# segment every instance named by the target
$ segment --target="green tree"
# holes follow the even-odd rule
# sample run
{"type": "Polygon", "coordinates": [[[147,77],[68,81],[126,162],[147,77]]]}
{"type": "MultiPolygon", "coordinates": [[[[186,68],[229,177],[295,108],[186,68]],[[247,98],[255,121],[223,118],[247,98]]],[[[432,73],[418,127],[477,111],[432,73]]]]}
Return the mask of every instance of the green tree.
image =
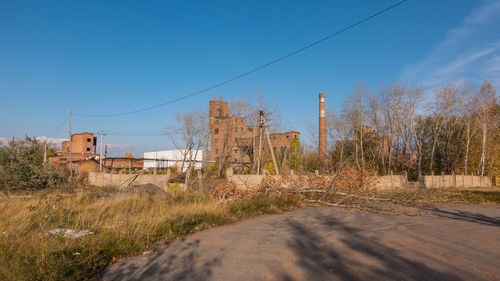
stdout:
{"type": "Polygon", "coordinates": [[[5,146],[0,147],[0,188],[10,190],[22,189],[29,190],[35,190],[53,187],[57,187],[65,182],[65,180],[62,172],[56,170],[52,165],[43,163],[43,157],[44,147],[37,139],[26,136],[24,140],[12,140],[5,146]]]}
{"type": "Polygon", "coordinates": [[[296,171],[300,168],[300,165],[302,161],[303,152],[303,148],[300,143],[299,139],[295,137],[291,142],[290,145],[290,168],[296,171]]]}

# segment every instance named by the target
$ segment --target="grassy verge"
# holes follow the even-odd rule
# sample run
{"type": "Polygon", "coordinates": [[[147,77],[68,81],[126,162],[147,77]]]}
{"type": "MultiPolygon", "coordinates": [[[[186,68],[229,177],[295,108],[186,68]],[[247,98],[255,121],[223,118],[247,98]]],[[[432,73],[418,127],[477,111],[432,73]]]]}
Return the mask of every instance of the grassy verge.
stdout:
{"type": "Polygon", "coordinates": [[[218,202],[205,194],[176,192],[165,196],[142,195],[112,192],[107,191],[68,196],[57,196],[57,194],[45,194],[36,198],[18,198],[0,199],[0,280],[78,280],[99,279],[98,271],[114,260],[119,258],[138,254],[151,249],[158,242],[165,241],[213,226],[224,224],[259,214],[270,214],[297,207],[299,202],[289,197],[270,198],[264,197],[255,197],[249,200],[241,201],[218,202]],[[94,233],[79,239],[69,239],[60,235],[48,235],[48,231],[56,228],[65,228],[77,230],[88,230],[94,233]]]}
{"type": "Polygon", "coordinates": [[[390,191],[380,191],[373,194],[379,197],[390,199],[392,202],[419,205],[428,203],[432,204],[441,203],[463,203],[486,204],[500,204],[500,188],[494,188],[458,189],[406,189],[390,191]]]}

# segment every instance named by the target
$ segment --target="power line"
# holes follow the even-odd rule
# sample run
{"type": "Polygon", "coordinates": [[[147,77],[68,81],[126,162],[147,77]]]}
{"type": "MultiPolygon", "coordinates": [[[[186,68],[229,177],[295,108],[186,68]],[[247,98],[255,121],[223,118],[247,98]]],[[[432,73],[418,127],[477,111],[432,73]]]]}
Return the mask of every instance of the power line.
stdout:
{"type": "Polygon", "coordinates": [[[122,131],[102,131],[104,132],[108,135],[115,135],[134,136],[138,136],[161,135],[165,135],[167,134],[163,131],[139,131],[141,132],[135,131],[130,132],[122,131]]]}
{"type": "Polygon", "coordinates": [[[68,119],[68,117],[66,117],[64,121],[47,137],[50,138],[64,125],[68,119]]]}
{"type": "Polygon", "coordinates": [[[218,83],[206,88],[181,97],[162,103],[150,106],[135,110],[112,114],[93,115],[73,113],[73,115],[85,117],[97,117],[95,118],[113,117],[137,113],[150,110],[170,104],[201,94],[210,90],[214,89],[251,74],[274,64],[306,50],[338,35],[342,33],[374,18],[404,3],[409,0],[402,0],[363,19],[355,23],[341,29],[331,34],[305,46],[285,55],[267,63],[226,80],[218,83]]]}

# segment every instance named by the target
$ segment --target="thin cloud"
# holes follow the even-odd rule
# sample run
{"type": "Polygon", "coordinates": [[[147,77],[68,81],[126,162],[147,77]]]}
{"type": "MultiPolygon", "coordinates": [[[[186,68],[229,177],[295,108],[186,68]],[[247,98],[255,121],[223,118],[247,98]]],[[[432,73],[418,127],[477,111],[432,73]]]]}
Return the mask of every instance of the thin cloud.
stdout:
{"type": "Polygon", "coordinates": [[[487,79],[494,82],[494,86],[499,86],[498,82],[494,81],[500,81],[500,73],[496,70],[498,63],[494,58],[500,56],[500,43],[499,36],[492,36],[491,30],[495,30],[500,23],[500,1],[486,2],[466,16],[461,25],[448,31],[444,37],[427,56],[420,61],[407,66],[401,71],[401,80],[410,82],[421,81],[426,89],[430,89],[438,87],[454,78],[463,77],[468,77],[474,82],[480,83],[480,80],[487,79]]]}

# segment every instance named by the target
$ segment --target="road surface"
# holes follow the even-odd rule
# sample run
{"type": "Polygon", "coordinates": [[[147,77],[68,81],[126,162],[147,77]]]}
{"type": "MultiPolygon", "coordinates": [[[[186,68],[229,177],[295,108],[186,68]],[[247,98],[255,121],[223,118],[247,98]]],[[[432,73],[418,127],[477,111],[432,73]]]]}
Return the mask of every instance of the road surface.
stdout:
{"type": "Polygon", "coordinates": [[[154,252],[114,263],[103,272],[104,280],[297,280],[500,280],[500,206],[488,205],[463,205],[459,206],[441,206],[427,211],[426,215],[414,217],[384,215],[360,211],[352,211],[336,208],[314,208],[298,210],[277,215],[263,216],[232,224],[203,231],[158,247],[154,252]]]}

